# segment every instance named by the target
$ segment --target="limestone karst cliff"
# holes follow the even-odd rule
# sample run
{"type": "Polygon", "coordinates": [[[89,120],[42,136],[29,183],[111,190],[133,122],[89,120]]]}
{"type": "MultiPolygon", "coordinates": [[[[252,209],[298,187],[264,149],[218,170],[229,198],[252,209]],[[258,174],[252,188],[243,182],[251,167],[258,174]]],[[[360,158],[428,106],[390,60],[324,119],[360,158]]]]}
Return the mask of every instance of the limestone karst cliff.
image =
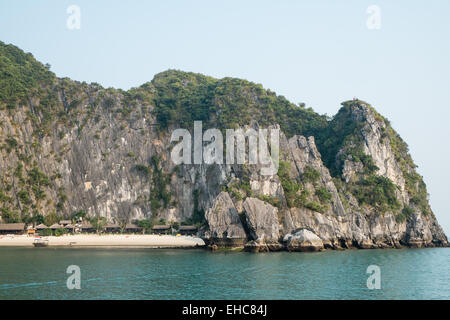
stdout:
{"type": "Polygon", "coordinates": [[[156,75],[152,81],[127,91],[56,77],[49,69],[16,47],[0,43],[0,214],[3,221],[34,221],[39,217],[70,217],[74,212],[85,211],[89,217],[103,217],[112,222],[129,222],[140,219],[195,224],[200,225],[200,233],[211,245],[244,246],[250,251],[299,250],[320,250],[324,248],[366,248],[412,246],[445,246],[448,242],[428,203],[426,187],[411,158],[406,144],[383,117],[369,104],[360,100],[346,101],[331,120],[302,105],[296,105],[257,84],[234,78],[216,79],[197,74],[171,70],[156,75]],[[169,157],[174,144],[170,142],[171,132],[178,127],[191,130],[195,120],[202,120],[205,128],[280,128],[280,160],[278,173],[270,176],[260,175],[260,165],[216,164],[174,164],[169,157]]]}

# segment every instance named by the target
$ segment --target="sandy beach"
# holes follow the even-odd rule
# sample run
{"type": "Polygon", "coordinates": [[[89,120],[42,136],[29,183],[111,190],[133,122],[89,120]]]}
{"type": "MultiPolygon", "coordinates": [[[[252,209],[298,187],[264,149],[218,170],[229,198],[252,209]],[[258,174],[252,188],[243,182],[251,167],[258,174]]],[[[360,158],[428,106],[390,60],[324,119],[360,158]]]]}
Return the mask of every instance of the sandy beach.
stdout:
{"type": "MultiPolygon", "coordinates": [[[[40,239],[47,239],[49,247],[61,246],[84,247],[137,247],[160,248],[185,248],[200,247],[205,245],[204,241],[199,238],[188,236],[154,235],[91,235],[84,234],[78,235],[48,236],[40,239]]],[[[0,247],[5,246],[33,246],[35,237],[23,235],[0,235],[0,247]]]]}

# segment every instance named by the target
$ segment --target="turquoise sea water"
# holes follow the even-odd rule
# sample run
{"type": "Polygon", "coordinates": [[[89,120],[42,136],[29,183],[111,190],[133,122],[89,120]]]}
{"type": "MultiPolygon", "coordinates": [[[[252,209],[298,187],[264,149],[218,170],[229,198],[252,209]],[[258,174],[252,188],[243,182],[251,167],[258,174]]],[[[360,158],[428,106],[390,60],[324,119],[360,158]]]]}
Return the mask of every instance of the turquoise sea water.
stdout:
{"type": "Polygon", "coordinates": [[[316,253],[290,253],[286,252],[255,254],[239,252],[211,252],[203,250],[114,249],[98,248],[0,248],[0,299],[450,299],[450,248],[327,251],[316,253]],[[365,284],[369,276],[366,272],[368,265],[378,265],[381,270],[381,290],[369,290],[365,284]],[[66,272],[68,265],[79,265],[81,272],[81,289],[69,290],[65,284],[69,276],[66,272]]]}

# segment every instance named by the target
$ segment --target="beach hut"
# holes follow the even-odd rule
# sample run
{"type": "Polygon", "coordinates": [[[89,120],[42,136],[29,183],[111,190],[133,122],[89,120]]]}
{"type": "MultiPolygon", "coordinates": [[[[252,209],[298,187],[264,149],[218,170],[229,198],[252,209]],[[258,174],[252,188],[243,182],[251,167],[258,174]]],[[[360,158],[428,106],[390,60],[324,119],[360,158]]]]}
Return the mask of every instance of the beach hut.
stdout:
{"type": "Polygon", "coordinates": [[[63,227],[70,232],[74,232],[74,226],[72,224],[68,224],[63,227]]]}
{"type": "Polygon", "coordinates": [[[59,221],[59,223],[60,225],[65,227],[66,225],[71,224],[72,224],[72,221],[70,220],[63,220],[59,221]]]}
{"type": "Polygon", "coordinates": [[[36,226],[35,229],[39,234],[40,234],[46,230],[50,228],[46,225],[44,224],[40,224],[36,226]]]}
{"type": "Polygon", "coordinates": [[[198,228],[196,226],[190,225],[182,225],[184,226],[180,226],[179,231],[180,234],[185,235],[193,235],[197,233],[198,228]]]}
{"type": "Polygon", "coordinates": [[[105,231],[108,233],[119,233],[120,231],[120,226],[117,224],[109,224],[105,226],[105,231]]]}
{"type": "Polygon", "coordinates": [[[130,223],[131,224],[126,224],[125,229],[126,232],[129,233],[133,233],[142,232],[142,228],[141,228],[134,224],[130,223]]]}
{"type": "Polygon", "coordinates": [[[44,230],[50,228],[44,224],[40,224],[38,225],[37,225],[35,229],[39,232],[39,231],[44,230]]]}
{"type": "Polygon", "coordinates": [[[81,232],[83,232],[92,233],[96,231],[93,226],[92,226],[90,222],[86,221],[83,221],[81,225],[81,232]]]}
{"type": "Polygon", "coordinates": [[[61,225],[57,223],[54,224],[49,227],[49,228],[53,230],[56,230],[61,228],[61,225]]]}
{"type": "Polygon", "coordinates": [[[6,224],[0,224],[0,234],[23,234],[23,233],[25,230],[25,223],[8,223],[6,224]]]}
{"type": "Polygon", "coordinates": [[[158,234],[168,234],[171,228],[170,225],[154,225],[152,229],[153,233],[158,234]]]}

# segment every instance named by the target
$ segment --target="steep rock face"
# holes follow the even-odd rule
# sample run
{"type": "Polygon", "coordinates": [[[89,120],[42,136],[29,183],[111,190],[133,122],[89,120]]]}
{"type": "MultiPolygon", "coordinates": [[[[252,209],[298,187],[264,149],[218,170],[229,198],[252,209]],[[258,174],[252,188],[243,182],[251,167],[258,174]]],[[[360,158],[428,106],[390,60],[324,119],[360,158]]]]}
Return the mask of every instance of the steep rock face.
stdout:
{"type": "MultiPolygon", "coordinates": [[[[364,103],[357,103],[352,106],[351,116],[353,121],[363,124],[360,132],[363,141],[362,145],[365,154],[370,155],[378,169],[377,172],[380,175],[390,179],[394,184],[400,187],[401,193],[403,200],[407,199],[407,195],[405,192],[405,180],[401,169],[396,160],[395,155],[390,144],[390,139],[385,137],[385,133],[387,129],[385,122],[377,118],[377,113],[364,103]]],[[[348,182],[354,173],[362,169],[361,163],[355,163],[351,161],[347,161],[344,178],[348,182]],[[356,166],[356,168],[351,168],[352,166],[356,166]]]]}
{"type": "Polygon", "coordinates": [[[265,242],[278,242],[280,234],[279,235],[278,209],[259,199],[249,197],[244,201],[243,205],[245,212],[245,216],[249,230],[249,235],[252,240],[261,240],[265,242]]]}
{"type": "MultiPolygon", "coordinates": [[[[132,204],[140,197],[149,193],[149,187],[145,180],[133,171],[135,162],[145,161],[162,150],[155,140],[142,138],[141,130],[151,136],[152,128],[145,122],[151,120],[144,117],[139,106],[131,115],[126,128],[120,131],[121,121],[104,113],[100,108],[87,120],[82,113],[74,120],[85,123],[84,127],[74,128],[67,128],[64,123],[57,123],[45,137],[38,139],[29,114],[42,102],[32,100],[28,104],[16,109],[13,116],[9,117],[7,111],[0,111],[2,122],[0,133],[1,137],[13,137],[17,144],[15,152],[1,151],[5,161],[0,162],[0,169],[4,173],[9,168],[20,168],[25,184],[20,183],[20,176],[5,178],[5,185],[11,185],[16,192],[30,188],[27,181],[33,168],[37,168],[49,181],[44,183],[37,182],[33,187],[39,187],[45,195],[45,200],[36,192],[30,192],[30,201],[24,199],[19,205],[22,209],[31,201],[37,203],[37,210],[45,214],[54,212],[56,203],[58,210],[69,213],[83,209],[91,216],[119,217],[133,218],[141,216],[149,208],[148,204],[139,207],[132,204]]],[[[59,98],[62,105],[64,98],[61,92],[59,98]]],[[[82,107],[88,108],[88,104],[82,107]]]]}
{"type": "Polygon", "coordinates": [[[207,210],[205,217],[208,222],[209,229],[205,234],[205,238],[209,240],[212,243],[222,245],[243,245],[246,238],[246,234],[236,209],[228,193],[226,192],[221,192],[216,198],[211,208],[207,210]]]}
{"type": "Polygon", "coordinates": [[[251,243],[246,245],[247,249],[250,248],[250,251],[276,251],[281,249],[281,245],[279,243],[280,232],[279,232],[278,209],[267,203],[259,199],[249,197],[244,201],[243,206],[245,213],[246,223],[251,243]]]}
{"type": "Polygon", "coordinates": [[[321,156],[315,144],[314,137],[310,137],[307,139],[302,136],[294,136],[289,139],[287,147],[289,151],[288,156],[289,161],[293,163],[296,170],[296,174],[300,177],[304,175],[306,168],[311,168],[318,171],[320,175],[319,179],[314,186],[314,188],[323,187],[330,193],[331,197],[330,201],[331,205],[328,209],[329,214],[331,212],[341,216],[345,215],[345,211],[340,199],[336,188],[333,182],[328,169],[324,165],[321,159],[321,156]]]}
{"type": "Polygon", "coordinates": [[[212,207],[216,198],[221,192],[221,188],[230,172],[229,166],[211,165],[179,165],[176,170],[169,158],[165,163],[165,172],[177,172],[176,174],[172,174],[172,178],[168,189],[171,190],[171,197],[176,202],[168,209],[159,211],[159,216],[163,217],[168,221],[182,221],[191,217],[195,210],[205,212],[212,207]]]}

